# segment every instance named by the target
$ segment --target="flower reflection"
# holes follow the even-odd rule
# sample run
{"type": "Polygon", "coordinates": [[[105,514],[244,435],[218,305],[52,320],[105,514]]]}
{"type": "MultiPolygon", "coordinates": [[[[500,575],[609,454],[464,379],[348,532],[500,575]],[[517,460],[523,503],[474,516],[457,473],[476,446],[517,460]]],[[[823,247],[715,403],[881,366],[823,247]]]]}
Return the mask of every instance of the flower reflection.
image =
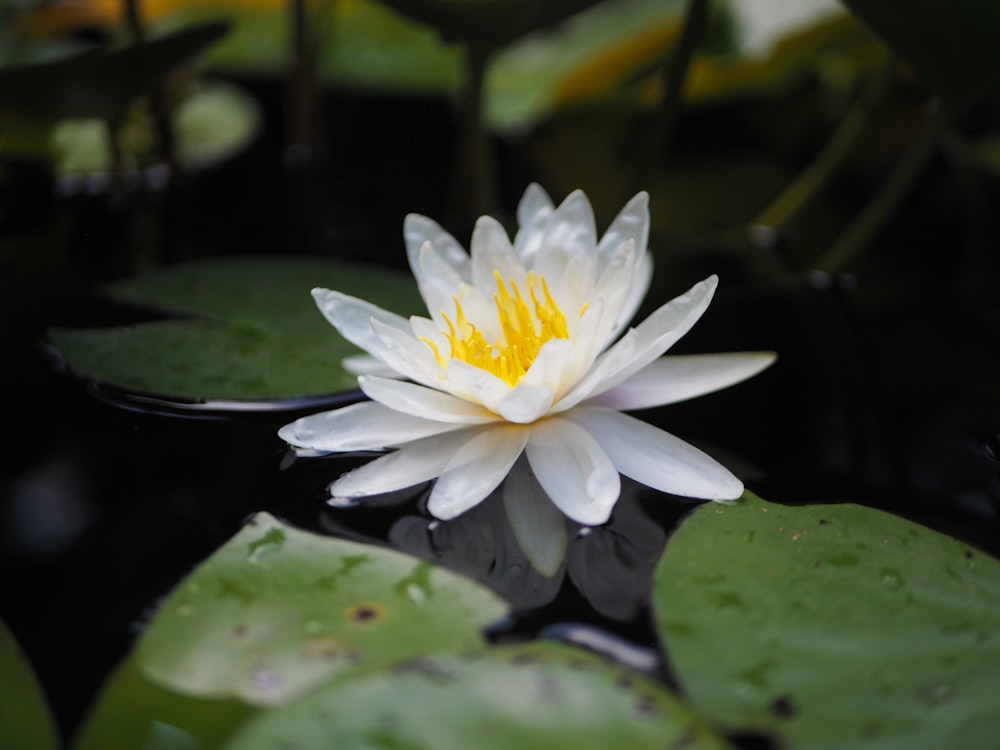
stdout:
{"type": "MultiPolygon", "coordinates": [[[[554,525],[542,494],[570,519],[587,526],[606,523],[621,492],[621,474],[658,490],[685,496],[723,501],[739,498],[744,486],[731,472],[692,445],[620,411],[668,404],[725,388],[757,373],[774,361],[771,352],[661,357],[705,313],[718,282],[710,276],[623,333],[648,288],[653,266],[648,248],[649,216],[645,192],[633,197],[598,241],[591,207],[583,192],[575,191],[557,208],[542,189],[532,184],[518,206],[519,229],[512,243],[498,221],[484,216],[475,224],[470,255],[436,223],[423,216],[408,215],[404,228],[410,265],[431,316],[406,319],[334,290],[312,291],[321,311],[343,336],[374,357],[356,363],[359,386],[373,401],[302,418],[280,429],[281,437],[296,447],[340,452],[397,449],[341,477],[330,488],[334,496],[367,497],[438,478],[428,498],[428,511],[439,519],[454,519],[490,496],[515,466],[530,466],[535,484],[522,501],[508,501],[515,534],[527,550],[540,547],[541,528],[554,525]]],[[[525,495],[516,471],[509,497],[525,495]]],[[[553,565],[539,558],[534,561],[544,569],[553,565]]]]}

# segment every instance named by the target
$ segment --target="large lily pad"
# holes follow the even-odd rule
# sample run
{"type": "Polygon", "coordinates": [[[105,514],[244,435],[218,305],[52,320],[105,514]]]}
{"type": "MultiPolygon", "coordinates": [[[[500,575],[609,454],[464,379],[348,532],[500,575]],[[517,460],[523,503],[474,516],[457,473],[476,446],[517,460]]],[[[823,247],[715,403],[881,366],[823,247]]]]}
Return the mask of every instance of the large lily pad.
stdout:
{"type": "Polygon", "coordinates": [[[180,319],[101,329],[63,329],[50,332],[53,342],[74,369],[93,379],[129,390],[188,399],[266,399],[330,393],[355,388],[355,378],[340,365],[343,358],[360,351],[340,337],[321,315],[309,294],[312,287],[323,286],[342,290],[403,314],[425,312],[414,281],[405,274],[333,261],[284,258],[241,258],[198,262],[172,268],[115,285],[109,292],[115,299],[156,308],[180,319]]]}
{"type": "Polygon", "coordinates": [[[58,745],[57,732],[42,691],[28,662],[13,636],[4,624],[0,621],[0,748],[31,748],[35,750],[54,750],[58,745]]]}
{"type": "Polygon", "coordinates": [[[923,748],[995,746],[1000,729],[996,700],[1000,677],[1000,562],[958,541],[886,513],[852,505],[783,507],[751,497],[735,506],[705,505],[684,522],[669,544],[656,574],[654,600],[658,628],[686,694],[697,709],[730,728],[773,734],[782,748],[866,747],[923,748]]]}
{"type": "Polygon", "coordinates": [[[538,643],[516,648],[497,648],[472,656],[436,656],[419,659],[376,674],[331,684],[284,708],[262,715],[246,726],[228,746],[226,750],[253,750],[282,747],[323,748],[405,748],[409,750],[507,750],[511,748],[598,750],[615,747],[632,749],[681,747],[693,750],[729,747],[661,685],[612,666],[589,654],[551,643],[538,643]]]}
{"type": "Polygon", "coordinates": [[[266,514],[258,514],[247,526],[200,567],[170,596],[137,647],[138,670],[153,682],[180,694],[212,699],[233,698],[256,707],[280,705],[333,678],[378,667],[423,653],[460,651],[481,645],[480,629],[506,611],[503,603],[488,590],[431,564],[398,553],[295,530],[266,514]]]}

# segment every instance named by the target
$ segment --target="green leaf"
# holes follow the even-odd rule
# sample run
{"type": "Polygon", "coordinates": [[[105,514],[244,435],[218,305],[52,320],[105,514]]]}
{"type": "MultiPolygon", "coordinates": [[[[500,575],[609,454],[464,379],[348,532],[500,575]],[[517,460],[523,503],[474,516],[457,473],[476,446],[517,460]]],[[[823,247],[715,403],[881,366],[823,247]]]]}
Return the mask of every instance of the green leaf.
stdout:
{"type": "Polygon", "coordinates": [[[933,88],[944,96],[953,108],[960,109],[992,91],[1000,84],[1000,47],[997,43],[997,30],[1000,26],[1000,4],[991,0],[913,0],[904,4],[890,0],[842,0],[845,4],[877,34],[933,88]]]}
{"type": "Polygon", "coordinates": [[[139,672],[133,659],[127,659],[115,672],[106,684],[90,713],[80,734],[73,745],[74,750],[194,750],[205,750],[218,747],[230,737],[239,726],[256,713],[256,709],[234,700],[206,700],[182,695],[152,683],[139,672]]]}
{"type": "Polygon", "coordinates": [[[227,33],[228,23],[214,22],[182,30],[142,44],[137,44],[106,51],[78,53],[55,61],[8,68],[0,70],[0,124],[6,125],[11,120],[49,125],[63,118],[113,118],[121,114],[128,103],[141,94],[149,93],[161,80],[180,65],[189,61],[227,33]]]}
{"type": "Polygon", "coordinates": [[[729,747],[661,685],[611,665],[588,653],[551,643],[534,643],[525,647],[496,648],[469,656],[429,656],[350,681],[337,681],[279,710],[267,713],[246,726],[228,746],[226,750],[253,750],[282,747],[323,748],[396,748],[400,750],[507,750],[514,748],[601,750],[614,747],[631,749],[684,747],[693,750],[729,747]]]}
{"type": "Polygon", "coordinates": [[[1000,563],[958,541],[886,513],[852,505],[790,507],[768,504],[748,494],[746,500],[732,506],[706,504],[693,513],[671,539],[654,579],[654,603],[657,626],[686,695],[699,711],[733,729],[773,734],[781,747],[941,748],[994,746],[1000,730],[996,701],[1000,659],[1000,563]]]}
{"type": "Polygon", "coordinates": [[[1,620],[0,623],[0,748],[30,748],[34,750],[55,750],[59,744],[56,729],[44,696],[31,667],[13,636],[1,620]]]}
{"type": "Polygon", "coordinates": [[[359,673],[424,653],[461,651],[481,645],[480,629],[505,612],[505,605],[489,591],[450,572],[398,553],[300,531],[261,513],[210,558],[171,595],[136,648],[138,669],[154,683],[184,695],[214,699],[233,698],[254,706],[281,705],[335,677],[359,673]]]}
{"type": "Polygon", "coordinates": [[[255,257],[203,261],[174,267],[113,286],[109,293],[118,300],[152,307],[189,318],[102,329],[66,329],[50,331],[51,340],[74,369],[90,378],[130,390],[191,399],[248,399],[283,398],[355,389],[355,378],[341,367],[342,358],[360,351],[340,337],[318,311],[309,290],[321,286],[337,289],[403,314],[426,313],[412,278],[404,274],[339,262],[309,259],[255,257]]]}

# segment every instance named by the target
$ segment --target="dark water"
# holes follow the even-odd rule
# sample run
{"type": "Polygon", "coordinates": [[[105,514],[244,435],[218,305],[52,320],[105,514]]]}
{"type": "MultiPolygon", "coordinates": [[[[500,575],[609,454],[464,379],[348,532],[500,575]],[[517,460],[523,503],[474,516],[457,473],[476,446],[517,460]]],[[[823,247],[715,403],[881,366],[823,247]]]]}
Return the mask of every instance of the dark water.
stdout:
{"type": "MultiPolygon", "coordinates": [[[[551,637],[572,640],[669,681],[650,626],[647,597],[649,576],[670,531],[694,505],[629,484],[608,528],[578,533],[569,547],[568,571],[548,581],[495,550],[471,550],[463,535],[496,521],[490,500],[460,524],[435,524],[422,510],[423,487],[378,504],[332,509],[325,503],[327,483],[364,458],[293,458],[275,434],[278,426],[317,407],[309,402],[251,410],[229,404],[171,405],[95,389],[64,372],[44,348],[44,327],[130,321],[147,314],[109,307],[89,297],[87,281],[116,278],[136,270],[131,243],[150,217],[164,232],[153,235],[156,263],[214,254],[308,251],[402,263],[401,218],[409,210],[443,217],[451,122],[447,105],[432,102],[386,103],[345,98],[334,102],[328,128],[337,153],[316,156],[326,179],[286,170],[279,160],[281,131],[273,127],[243,158],[184,187],[181,197],[153,197],[121,214],[101,198],[49,203],[44,182],[30,212],[5,215],[7,237],[20,237],[26,227],[58,218],[72,222],[61,261],[24,288],[3,324],[2,417],[8,443],[0,458],[0,614],[21,640],[40,676],[65,734],[72,732],[107,672],[126,651],[164,594],[234,533],[249,515],[263,509],[307,529],[404,549],[488,582],[511,602],[512,614],[487,634],[497,640],[551,637]]],[[[744,283],[737,271],[727,275],[709,314],[675,349],[686,353],[770,348],[780,353],[778,364],[755,380],[701,399],[649,412],[645,418],[705,448],[743,477],[750,488],[775,502],[857,502],[891,510],[1000,555],[1000,415],[995,345],[999,319],[995,281],[982,279],[997,263],[969,253],[943,264],[919,254],[849,279],[816,279],[793,290],[767,291],[744,283]]],[[[512,150],[500,149],[508,209],[531,175],[512,150]]],[[[918,205],[892,229],[901,245],[928,231],[918,205]]]]}

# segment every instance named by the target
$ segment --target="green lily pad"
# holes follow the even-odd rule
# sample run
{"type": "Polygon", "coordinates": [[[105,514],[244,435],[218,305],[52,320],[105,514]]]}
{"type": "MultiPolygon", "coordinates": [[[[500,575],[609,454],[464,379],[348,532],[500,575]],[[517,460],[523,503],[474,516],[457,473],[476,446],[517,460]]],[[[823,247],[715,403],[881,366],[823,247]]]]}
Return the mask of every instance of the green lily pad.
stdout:
{"type": "Polygon", "coordinates": [[[299,531],[262,512],[173,592],[136,648],[138,670],[156,684],[183,695],[214,699],[233,698],[253,706],[281,705],[331,679],[376,668],[424,653],[460,651],[481,645],[480,629],[505,612],[505,605],[489,591],[448,571],[398,553],[299,531]]]}
{"type": "Polygon", "coordinates": [[[886,513],[852,505],[788,507],[768,504],[748,494],[746,500],[732,506],[705,504],[686,519],[669,543],[654,580],[654,604],[658,628],[685,692],[695,708],[729,728],[775,735],[778,746],[801,748],[865,747],[924,748],[995,746],[1000,729],[996,698],[1000,677],[1000,562],[958,541],[886,513]]]}
{"type": "Polygon", "coordinates": [[[916,0],[903,4],[889,0],[844,0],[845,4],[881,37],[932,87],[947,98],[953,107],[960,108],[993,91],[1000,85],[1000,46],[996,42],[996,33],[1000,25],[1000,3],[977,0],[916,0]]]}
{"type": "Polygon", "coordinates": [[[694,750],[730,747],[661,685],[608,664],[592,654],[551,643],[537,643],[522,647],[495,648],[470,656],[429,656],[350,681],[337,681],[283,708],[260,716],[242,729],[226,750],[256,750],[266,748],[404,748],[408,750],[507,750],[514,748],[601,750],[612,747],[633,749],[682,747],[694,750]]]}
{"type": "Polygon", "coordinates": [[[233,699],[209,700],[182,695],[152,683],[139,672],[134,659],[127,659],[108,680],[73,745],[74,750],[105,750],[110,747],[119,750],[206,750],[219,747],[250,717],[257,713],[257,709],[233,699]]]}
{"type": "Polygon", "coordinates": [[[30,665],[14,638],[3,622],[0,622],[0,748],[31,748],[35,750],[55,750],[59,745],[56,728],[42,691],[30,665]]]}
{"type": "Polygon", "coordinates": [[[49,332],[53,342],[73,369],[95,380],[129,390],[188,399],[262,399],[321,394],[354,389],[357,381],[340,365],[343,358],[360,351],[340,337],[319,312],[309,293],[314,286],[336,288],[402,314],[426,312],[413,279],[406,274],[334,261],[299,258],[236,258],[204,261],[174,267],[113,286],[108,292],[116,299],[161,310],[184,318],[102,329],[60,329],[49,332]]]}

